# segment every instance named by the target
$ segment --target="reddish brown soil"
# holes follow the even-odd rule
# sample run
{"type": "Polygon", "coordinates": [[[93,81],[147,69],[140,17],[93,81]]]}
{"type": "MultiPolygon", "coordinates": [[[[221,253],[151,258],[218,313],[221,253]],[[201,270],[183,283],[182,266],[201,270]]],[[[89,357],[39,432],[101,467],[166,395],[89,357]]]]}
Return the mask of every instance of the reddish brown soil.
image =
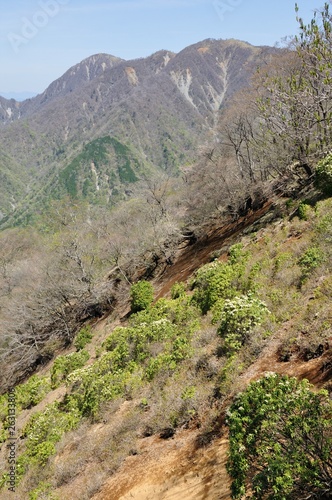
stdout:
{"type": "Polygon", "coordinates": [[[273,201],[268,201],[257,211],[251,212],[235,221],[225,222],[222,226],[212,229],[204,236],[191,245],[186,246],[179,251],[174,263],[166,268],[162,274],[155,281],[154,285],[158,292],[156,298],[157,299],[166,295],[170,290],[174,283],[187,280],[192,274],[198,268],[211,260],[211,256],[214,251],[219,250],[224,246],[229,246],[234,242],[236,237],[246,228],[252,225],[268,213],[273,205],[273,201]]]}

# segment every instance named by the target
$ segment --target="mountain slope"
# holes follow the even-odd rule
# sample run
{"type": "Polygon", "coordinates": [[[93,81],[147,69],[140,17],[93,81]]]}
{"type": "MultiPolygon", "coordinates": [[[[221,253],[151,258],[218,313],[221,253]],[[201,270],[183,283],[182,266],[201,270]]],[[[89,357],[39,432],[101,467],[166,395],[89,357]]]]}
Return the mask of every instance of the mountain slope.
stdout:
{"type": "MultiPolygon", "coordinates": [[[[138,161],[149,169],[165,169],[172,173],[176,172],[179,166],[194,159],[197,147],[213,128],[218,111],[234,92],[247,85],[251,75],[273,49],[253,46],[233,40],[209,40],[191,46],[176,54],[166,51],[160,51],[147,58],[127,61],[103,54],[91,56],[69,70],[40,95],[21,103],[1,99],[0,116],[2,120],[0,147],[13,162],[21,166],[22,177],[27,176],[30,189],[29,200],[31,213],[43,187],[52,177],[56,183],[61,173],[83,152],[84,145],[98,138],[111,137],[133,151],[138,161]]],[[[14,205],[24,209],[25,201],[18,188],[8,192],[0,202],[5,219],[13,215],[9,202],[14,196],[14,205]]],[[[54,185],[51,191],[58,192],[58,187],[54,185]]],[[[81,183],[85,174],[81,171],[81,183]]],[[[5,168],[0,161],[0,169],[5,168]]]]}
{"type": "Polygon", "coordinates": [[[0,120],[2,124],[7,124],[16,120],[24,118],[29,115],[38,111],[47,103],[58,97],[70,93],[83,86],[85,83],[90,82],[102,74],[103,72],[117,64],[122,59],[106,54],[96,54],[83,60],[78,64],[72,67],[59,78],[50,84],[44,92],[32,98],[27,99],[21,102],[16,101],[13,99],[8,100],[0,96],[0,120]]]}
{"type": "MultiPolygon", "coordinates": [[[[298,200],[292,207],[281,200],[233,223],[232,232],[229,224],[214,227],[197,242],[179,249],[179,257],[166,273],[151,281],[160,299],[144,311],[129,315],[129,295],[122,295],[117,308],[109,315],[93,323],[83,351],[77,341],[54,361],[41,368],[35,377],[17,387],[17,434],[20,438],[18,452],[25,471],[17,488],[17,498],[57,496],[69,500],[122,500],[132,498],[137,500],[217,498],[230,499],[229,482],[225,466],[228,446],[228,430],[225,424],[225,414],[233,398],[252,381],[271,371],[310,380],[319,388],[324,387],[331,392],[331,344],[330,303],[331,295],[330,244],[332,204],[331,199],[316,201],[317,193],[305,191],[312,201],[305,203],[307,217],[303,218],[303,211],[296,212],[298,200]],[[215,300],[226,297],[231,292],[237,293],[233,299],[253,296],[266,304],[271,313],[252,327],[242,344],[234,350],[220,333],[221,313],[226,301],[218,302],[205,314],[198,310],[206,298],[215,300]],[[313,266],[302,256],[309,256],[314,244],[325,257],[313,266]],[[170,295],[168,290],[177,282],[170,295]]],[[[0,459],[6,471],[6,446],[1,446],[0,459]]],[[[0,416],[4,419],[6,397],[0,400],[0,416]]],[[[0,497],[6,499],[9,493],[2,487],[0,497]]]]}

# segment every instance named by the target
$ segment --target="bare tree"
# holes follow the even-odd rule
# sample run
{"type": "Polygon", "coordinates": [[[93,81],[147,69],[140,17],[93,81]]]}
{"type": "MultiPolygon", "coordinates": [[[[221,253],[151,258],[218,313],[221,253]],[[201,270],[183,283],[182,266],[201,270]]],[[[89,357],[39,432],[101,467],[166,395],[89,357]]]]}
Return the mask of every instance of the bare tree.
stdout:
{"type": "Polygon", "coordinates": [[[288,169],[292,165],[298,165],[301,171],[299,175],[311,177],[316,160],[330,148],[332,137],[331,127],[332,121],[332,17],[329,11],[329,6],[327,2],[322,11],[316,11],[310,24],[306,26],[301,18],[297,17],[299,24],[299,35],[293,39],[290,48],[280,57],[275,58],[272,64],[260,76],[261,92],[256,102],[257,110],[262,122],[261,135],[265,148],[266,161],[272,163],[268,156],[272,155],[278,171],[288,169]]]}

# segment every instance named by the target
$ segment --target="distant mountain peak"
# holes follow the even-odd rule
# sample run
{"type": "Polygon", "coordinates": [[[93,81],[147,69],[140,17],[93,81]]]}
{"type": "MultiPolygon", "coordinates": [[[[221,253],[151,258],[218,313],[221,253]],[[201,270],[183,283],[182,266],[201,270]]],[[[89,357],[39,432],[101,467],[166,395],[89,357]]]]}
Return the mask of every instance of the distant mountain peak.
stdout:
{"type": "Polygon", "coordinates": [[[107,70],[113,67],[117,64],[124,61],[123,59],[107,54],[102,53],[98,54],[95,54],[86,58],[79,63],[70,68],[59,78],[50,84],[44,92],[40,96],[42,102],[60,95],[62,96],[74,91],[74,90],[91,81],[97,78],[107,70]]]}

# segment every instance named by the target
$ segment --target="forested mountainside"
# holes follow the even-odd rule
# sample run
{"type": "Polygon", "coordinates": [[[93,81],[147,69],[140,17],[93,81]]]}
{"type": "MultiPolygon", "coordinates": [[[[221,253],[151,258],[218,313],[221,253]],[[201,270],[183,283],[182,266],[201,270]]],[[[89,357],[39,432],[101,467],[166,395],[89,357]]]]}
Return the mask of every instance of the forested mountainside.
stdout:
{"type": "Polygon", "coordinates": [[[26,500],[120,500],[273,499],[277,500],[330,499],[332,492],[332,332],[331,327],[332,147],[332,17],[328,3],[306,26],[299,17],[299,34],[285,50],[254,48],[241,42],[206,40],[176,55],[162,51],[146,59],[128,62],[108,56],[94,56],[89,72],[83,62],[49,90],[49,102],[36,99],[25,117],[2,124],[0,146],[12,217],[4,217],[0,238],[0,498],[26,500]],[[147,151],[148,137],[163,137],[168,129],[168,152],[174,146],[172,164],[157,162],[159,147],[150,155],[147,151]],[[133,109],[143,112],[134,128],[133,109]],[[240,67],[231,57],[242,53],[240,67]],[[194,151],[185,138],[200,146],[194,151]],[[253,70],[264,54],[264,64],[253,70]],[[11,138],[16,132],[16,154],[11,138]]]}
{"type": "Polygon", "coordinates": [[[252,74],[275,49],[254,46],[234,40],[205,40],[174,54],[164,50],[145,58],[127,61],[103,54],[92,56],[70,69],[39,96],[20,103],[1,99],[0,106],[2,122],[0,148],[7,155],[0,162],[0,171],[3,180],[0,207],[3,223],[21,223],[29,219],[52,199],[60,199],[68,194],[106,205],[115,203],[127,196],[136,180],[153,172],[166,171],[174,175],[178,173],[179,167],[193,162],[197,148],[213,129],[218,111],[235,92],[247,85],[252,74]]]}

